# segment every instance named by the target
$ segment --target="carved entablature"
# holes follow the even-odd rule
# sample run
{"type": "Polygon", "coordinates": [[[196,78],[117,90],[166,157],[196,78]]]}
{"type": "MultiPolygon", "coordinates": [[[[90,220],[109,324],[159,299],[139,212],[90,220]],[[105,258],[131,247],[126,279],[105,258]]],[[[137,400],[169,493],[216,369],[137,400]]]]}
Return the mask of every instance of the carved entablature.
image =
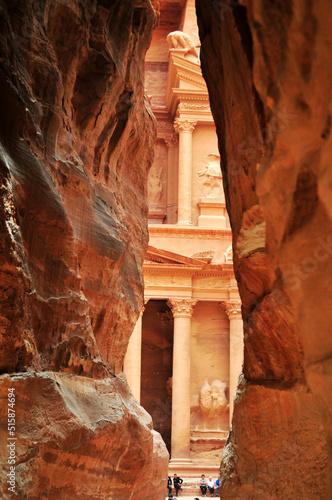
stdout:
{"type": "Polygon", "coordinates": [[[181,132],[186,131],[193,132],[197,123],[197,121],[195,120],[179,118],[176,118],[174,122],[174,127],[177,132],[181,132]]]}
{"type": "Polygon", "coordinates": [[[165,138],[174,134],[173,119],[165,109],[162,110],[157,108],[152,108],[152,110],[157,120],[157,138],[160,139],[164,140],[165,138]]]}
{"type": "Polygon", "coordinates": [[[173,123],[174,122],[158,120],[157,123],[157,138],[163,140],[168,137],[175,133],[173,123]]]}
{"type": "Polygon", "coordinates": [[[194,307],[198,301],[197,299],[176,299],[172,298],[168,300],[167,305],[171,308],[174,317],[179,316],[187,316],[191,317],[193,313],[194,307]]]}
{"type": "Polygon", "coordinates": [[[161,287],[180,287],[187,286],[185,287],[191,286],[191,275],[186,276],[179,274],[176,275],[175,273],[172,275],[159,273],[157,274],[150,274],[146,273],[145,278],[145,286],[148,287],[154,286],[161,287]]]}
{"type": "Polygon", "coordinates": [[[189,110],[190,111],[202,111],[211,112],[211,110],[210,105],[206,104],[182,102],[181,101],[177,108],[178,112],[178,113],[185,110],[185,111],[189,110]]]}
{"type": "Polygon", "coordinates": [[[222,308],[226,313],[229,319],[240,319],[242,318],[241,313],[241,300],[228,300],[230,301],[221,302],[220,304],[222,308]]]}

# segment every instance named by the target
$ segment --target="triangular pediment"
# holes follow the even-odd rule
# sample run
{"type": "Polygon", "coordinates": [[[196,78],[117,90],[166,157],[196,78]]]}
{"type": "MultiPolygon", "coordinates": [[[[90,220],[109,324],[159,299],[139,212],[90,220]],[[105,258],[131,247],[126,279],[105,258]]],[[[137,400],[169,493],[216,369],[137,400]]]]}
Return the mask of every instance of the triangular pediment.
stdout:
{"type": "Polygon", "coordinates": [[[193,258],[182,255],[162,249],[158,249],[152,246],[149,246],[146,255],[145,259],[145,263],[155,263],[172,265],[193,266],[201,266],[205,264],[205,260],[201,259],[193,258]]]}
{"type": "Polygon", "coordinates": [[[179,103],[185,103],[193,105],[196,101],[201,106],[207,106],[206,111],[210,114],[208,91],[201,70],[199,63],[185,58],[185,51],[171,49],[169,56],[169,66],[166,95],[166,103],[168,112],[174,117],[179,103]]]}
{"type": "Polygon", "coordinates": [[[198,62],[194,62],[185,58],[184,51],[177,51],[173,49],[170,52],[169,64],[168,81],[169,86],[173,88],[183,88],[201,90],[207,90],[206,84],[201,72],[201,68],[198,62]]]}

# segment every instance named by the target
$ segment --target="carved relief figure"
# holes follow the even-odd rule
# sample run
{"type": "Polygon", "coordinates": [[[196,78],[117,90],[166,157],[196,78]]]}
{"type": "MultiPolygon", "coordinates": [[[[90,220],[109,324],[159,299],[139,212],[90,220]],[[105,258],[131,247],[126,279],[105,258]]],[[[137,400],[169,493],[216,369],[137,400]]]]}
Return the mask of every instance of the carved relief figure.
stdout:
{"type": "Polygon", "coordinates": [[[205,188],[205,196],[209,198],[219,198],[223,195],[222,186],[222,176],[220,168],[220,156],[216,154],[209,154],[208,156],[209,160],[205,166],[205,169],[198,172],[198,176],[204,176],[203,184],[205,188]]]}
{"type": "Polygon", "coordinates": [[[203,385],[200,391],[199,400],[203,423],[204,428],[206,427],[206,423],[210,416],[212,407],[211,391],[211,387],[208,382],[207,378],[206,377],[203,385]]]}
{"type": "Polygon", "coordinates": [[[194,43],[189,35],[183,32],[179,31],[175,31],[168,34],[167,39],[170,49],[183,49],[186,54],[192,53],[196,57],[198,58],[197,50],[194,43]]]}
{"type": "MultiPolygon", "coordinates": [[[[206,428],[209,419],[215,417],[219,417],[223,413],[229,408],[228,401],[226,395],[227,387],[227,383],[223,382],[218,379],[214,380],[210,386],[206,377],[204,383],[200,391],[200,395],[199,400],[203,424],[203,427],[206,428]]],[[[220,423],[218,418],[218,427],[220,430],[220,423]]]]}
{"type": "Polygon", "coordinates": [[[150,206],[157,205],[161,202],[163,194],[163,187],[161,179],[162,175],[162,169],[158,170],[152,167],[149,174],[148,179],[148,198],[150,206]]]}

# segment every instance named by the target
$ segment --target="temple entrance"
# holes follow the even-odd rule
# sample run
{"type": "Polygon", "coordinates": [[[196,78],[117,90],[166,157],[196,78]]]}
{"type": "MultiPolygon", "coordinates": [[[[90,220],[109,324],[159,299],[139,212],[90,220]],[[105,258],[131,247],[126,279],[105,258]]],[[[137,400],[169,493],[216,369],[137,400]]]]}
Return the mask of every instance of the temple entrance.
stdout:
{"type": "Polygon", "coordinates": [[[156,300],[150,299],[146,305],[143,317],[142,330],[141,387],[141,404],[148,412],[152,416],[154,429],[160,433],[170,454],[171,452],[171,426],[172,408],[171,385],[173,350],[173,318],[172,313],[165,300],[156,300]]]}

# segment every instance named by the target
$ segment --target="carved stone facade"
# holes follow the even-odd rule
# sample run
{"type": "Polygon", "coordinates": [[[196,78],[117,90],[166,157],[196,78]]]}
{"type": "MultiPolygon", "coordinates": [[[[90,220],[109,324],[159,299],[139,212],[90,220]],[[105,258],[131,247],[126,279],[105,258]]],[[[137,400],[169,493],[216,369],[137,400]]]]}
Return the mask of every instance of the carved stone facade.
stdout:
{"type": "Polygon", "coordinates": [[[238,377],[242,368],[242,323],[240,315],[235,317],[232,311],[239,305],[239,297],[235,282],[231,255],[232,236],[226,211],[216,132],[210,108],[208,94],[195,51],[199,52],[199,45],[190,39],[198,40],[193,10],[193,2],[187,2],[187,11],[181,33],[178,29],[168,36],[161,22],[147,57],[146,86],[157,121],[158,136],[148,185],[149,195],[149,220],[150,244],[143,268],[144,274],[146,307],[139,329],[141,337],[141,351],[136,361],[142,371],[126,368],[135,379],[129,382],[143,406],[152,416],[155,428],[162,434],[170,453],[170,470],[186,477],[197,476],[202,464],[216,476],[230,424],[233,398],[238,377]],[[157,87],[154,71],[167,68],[167,74],[157,87]],[[227,311],[220,307],[220,303],[227,304],[227,311]],[[140,381],[137,389],[138,372],[140,381]]]}

